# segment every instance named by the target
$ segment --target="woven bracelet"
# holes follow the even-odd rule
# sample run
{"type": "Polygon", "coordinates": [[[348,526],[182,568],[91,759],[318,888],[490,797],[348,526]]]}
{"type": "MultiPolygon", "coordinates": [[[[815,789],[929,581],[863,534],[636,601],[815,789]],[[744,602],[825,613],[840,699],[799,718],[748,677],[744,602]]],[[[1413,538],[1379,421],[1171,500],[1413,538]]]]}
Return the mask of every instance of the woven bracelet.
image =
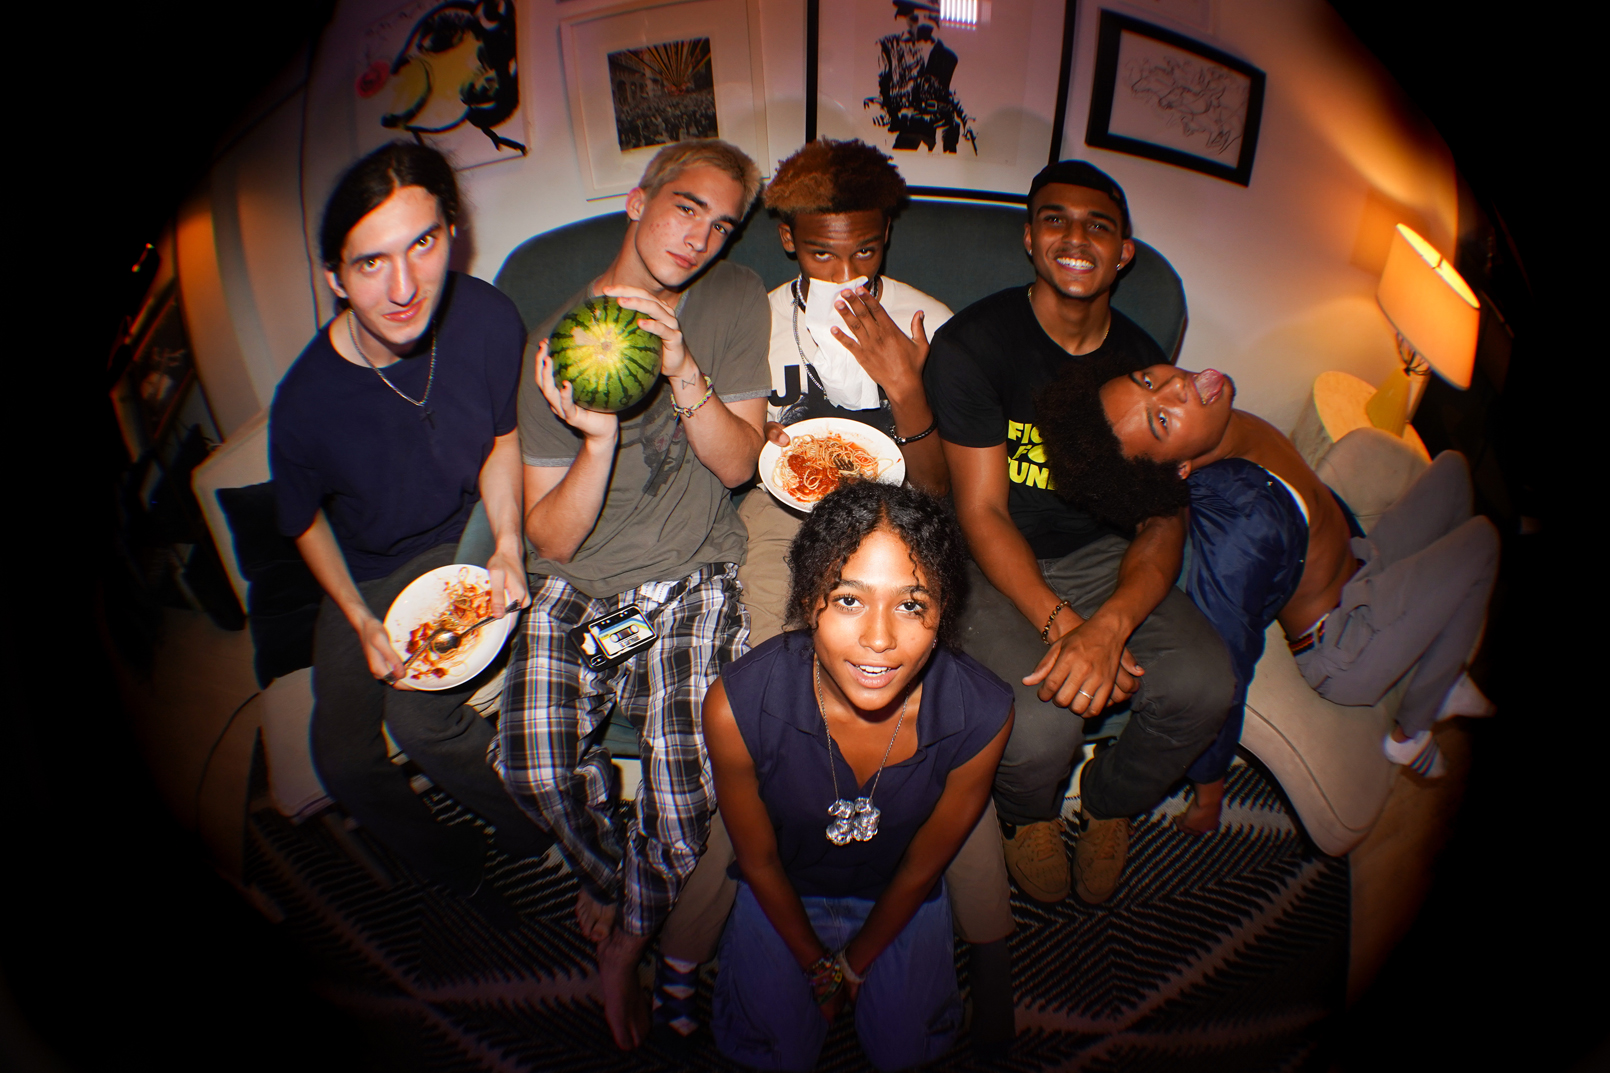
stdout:
{"type": "Polygon", "coordinates": [[[816,1003],[822,1005],[829,1001],[842,985],[843,979],[843,971],[838,961],[831,955],[824,954],[809,966],[806,972],[816,1003]]]}
{"type": "Polygon", "coordinates": [[[707,389],[700,401],[691,407],[683,407],[673,402],[673,410],[678,417],[684,420],[689,418],[709,401],[713,394],[713,384],[710,376],[703,375],[707,389]]]}

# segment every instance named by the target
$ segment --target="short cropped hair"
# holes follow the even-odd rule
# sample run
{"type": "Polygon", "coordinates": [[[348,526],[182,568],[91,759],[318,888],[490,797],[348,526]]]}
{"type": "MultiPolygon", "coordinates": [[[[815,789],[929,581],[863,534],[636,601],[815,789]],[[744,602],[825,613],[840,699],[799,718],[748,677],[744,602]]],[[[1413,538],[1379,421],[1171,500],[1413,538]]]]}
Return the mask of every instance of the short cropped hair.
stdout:
{"type": "Polygon", "coordinates": [[[837,214],[876,210],[891,219],[907,201],[907,185],[891,158],[876,148],[857,140],[817,139],[780,163],[765,194],[765,205],[791,226],[799,213],[837,214]]]}
{"type": "Polygon", "coordinates": [[[1036,174],[1031,183],[1027,198],[1029,218],[1032,223],[1035,196],[1044,187],[1054,183],[1085,187],[1107,195],[1114,201],[1120,211],[1121,234],[1124,239],[1132,238],[1132,223],[1126,197],[1121,186],[1106,173],[1085,161],[1069,159],[1048,165],[1036,174]]]}
{"type": "Polygon", "coordinates": [[[451,164],[438,150],[413,142],[398,140],[381,147],[361,159],[344,173],[326,202],[320,230],[320,254],[325,267],[332,272],[338,270],[347,237],[362,219],[389,199],[396,190],[410,186],[421,187],[434,197],[444,220],[449,227],[457,223],[461,209],[460,195],[451,164]]]}
{"type": "Polygon", "coordinates": [[[712,166],[728,175],[742,187],[742,201],[738,217],[742,220],[761,191],[761,179],[759,169],[749,156],[735,146],[723,140],[711,139],[687,139],[667,145],[652,158],[637,185],[650,200],[667,184],[692,167],[712,166]]]}
{"type": "Polygon", "coordinates": [[[1115,526],[1126,537],[1149,517],[1172,515],[1190,504],[1188,484],[1178,474],[1177,464],[1142,458],[1125,458],[1120,442],[1107,417],[1100,398],[1100,386],[1131,371],[1127,366],[1110,361],[1071,361],[1058,377],[1036,396],[1036,422],[1042,436],[1052,480],[1059,496],[1115,526]]]}
{"type": "Polygon", "coordinates": [[[881,527],[891,530],[904,542],[923,575],[939,610],[937,640],[948,647],[954,647],[957,623],[967,597],[965,541],[948,501],[916,488],[869,481],[851,481],[823,498],[802,524],[787,554],[791,577],[787,625],[794,628],[810,628],[817,608],[841,579],[845,563],[857,551],[868,534],[881,527]]]}

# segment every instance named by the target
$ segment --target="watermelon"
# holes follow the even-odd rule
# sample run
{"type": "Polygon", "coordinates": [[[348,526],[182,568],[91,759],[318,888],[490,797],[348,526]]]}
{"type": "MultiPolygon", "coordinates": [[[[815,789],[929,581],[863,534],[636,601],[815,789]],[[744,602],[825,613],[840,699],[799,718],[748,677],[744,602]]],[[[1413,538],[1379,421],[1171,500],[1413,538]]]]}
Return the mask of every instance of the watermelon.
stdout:
{"type": "Polygon", "coordinates": [[[548,342],[557,383],[571,382],[576,403],[592,410],[618,412],[635,404],[645,397],[661,372],[661,338],[637,326],[640,314],[619,304],[613,297],[591,297],[561,317],[548,342]]]}

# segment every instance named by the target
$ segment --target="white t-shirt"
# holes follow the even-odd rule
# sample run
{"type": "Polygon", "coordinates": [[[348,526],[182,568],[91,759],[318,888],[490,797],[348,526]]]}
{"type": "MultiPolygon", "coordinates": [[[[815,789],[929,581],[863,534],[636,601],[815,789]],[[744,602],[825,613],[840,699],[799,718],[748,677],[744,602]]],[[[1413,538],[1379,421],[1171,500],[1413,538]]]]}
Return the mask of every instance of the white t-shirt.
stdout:
{"type": "MultiPolygon", "coordinates": [[[[818,347],[805,328],[803,310],[799,310],[797,340],[795,330],[795,307],[791,280],[768,294],[772,317],[769,361],[772,390],[768,400],[768,420],[784,421],[784,414],[804,397],[807,383],[806,372],[801,366],[801,350],[807,361],[815,359],[818,347]]],[[[881,280],[880,303],[900,329],[909,336],[914,313],[924,311],[924,331],[929,339],[953,314],[943,302],[886,275],[881,280]]]]}

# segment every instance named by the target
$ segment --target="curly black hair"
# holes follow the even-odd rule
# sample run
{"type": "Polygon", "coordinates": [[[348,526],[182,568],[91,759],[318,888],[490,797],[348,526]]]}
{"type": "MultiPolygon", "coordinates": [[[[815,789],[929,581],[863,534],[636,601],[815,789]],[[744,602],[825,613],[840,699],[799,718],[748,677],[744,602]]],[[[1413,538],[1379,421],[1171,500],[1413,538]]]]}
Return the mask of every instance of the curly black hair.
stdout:
{"type": "Polygon", "coordinates": [[[1036,415],[1055,489],[1062,498],[1106,521],[1128,536],[1147,518],[1172,514],[1189,505],[1189,489],[1175,464],[1143,458],[1127,458],[1101,404],[1100,387],[1107,382],[1132,371],[1128,365],[1105,360],[1068,362],[1065,371],[1036,395],[1036,415]]]}
{"type": "Polygon", "coordinates": [[[965,541],[948,501],[916,488],[853,480],[823,498],[801,526],[787,555],[791,576],[787,624],[790,628],[810,628],[814,612],[841,579],[844,564],[858,549],[867,535],[881,526],[892,531],[902,539],[925,578],[939,609],[938,641],[953,648],[957,622],[967,594],[965,541]]]}

